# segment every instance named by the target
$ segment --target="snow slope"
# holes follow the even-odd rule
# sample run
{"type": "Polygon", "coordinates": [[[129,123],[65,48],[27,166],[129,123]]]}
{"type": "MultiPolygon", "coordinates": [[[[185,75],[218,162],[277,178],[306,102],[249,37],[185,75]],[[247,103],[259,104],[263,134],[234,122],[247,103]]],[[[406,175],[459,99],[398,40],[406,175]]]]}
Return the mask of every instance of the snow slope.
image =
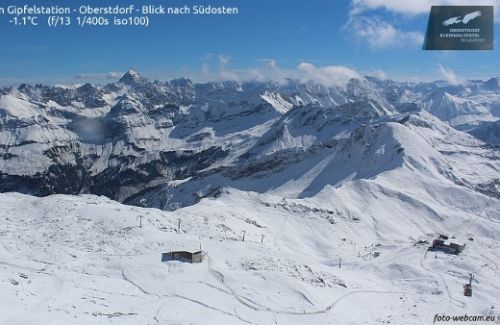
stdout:
{"type": "Polygon", "coordinates": [[[486,207],[474,218],[451,217],[444,222],[430,217],[420,208],[405,214],[394,204],[391,216],[386,209],[394,198],[388,189],[377,192],[371,182],[360,182],[325,198],[298,200],[229,189],[218,199],[204,199],[197,205],[172,212],[125,206],[102,197],[52,195],[44,199],[12,193],[0,195],[1,203],[0,287],[2,294],[0,309],[0,323],[5,324],[249,324],[384,324],[388,322],[399,324],[431,324],[435,314],[497,314],[500,272],[498,268],[500,223],[498,202],[479,197],[472,204],[486,207]],[[462,255],[456,256],[426,251],[427,245],[416,245],[417,240],[432,240],[438,232],[453,235],[468,245],[462,255]],[[161,261],[161,253],[182,248],[197,249],[200,245],[206,254],[205,261],[200,264],[161,261]],[[339,212],[337,199],[342,199],[342,207],[356,207],[368,215],[377,214],[377,218],[357,219],[339,212]],[[462,295],[462,286],[470,272],[475,272],[474,296],[468,299],[462,295]],[[143,228],[138,227],[138,216],[143,216],[143,228]],[[180,231],[176,231],[179,217],[182,221],[180,231]],[[245,230],[245,241],[240,240],[245,230]],[[474,241],[466,240],[472,234],[474,241]]]}

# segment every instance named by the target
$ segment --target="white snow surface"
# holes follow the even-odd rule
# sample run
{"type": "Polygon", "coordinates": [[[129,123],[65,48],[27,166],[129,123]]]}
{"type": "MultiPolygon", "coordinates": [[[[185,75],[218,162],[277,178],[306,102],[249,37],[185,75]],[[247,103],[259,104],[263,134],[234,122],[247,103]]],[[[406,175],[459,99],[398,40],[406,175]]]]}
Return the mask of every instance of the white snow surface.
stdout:
{"type": "Polygon", "coordinates": [[[0,324],[13,324],[388,324],[432,324],[435,314],[460,315],[498,315],[500,272],[498,268],[500,227],[499,202],[480,195],[466,197],[475,201],[459,202],[448,210],[437,204],[424,209],[425,196],[418,202],[401,197],[410,191],[402,184],[396,186],[401,192],[393,192],[383,179],[376,184],[370,181],[351,182],[348,186],[324,192],[313,198],[300,200],[227,188],[218,199],[205,199],[196,205],[171,212],[122,205],[106,198],[89,195],[72,196],[56,195],[40,198],[14,193],[1,193],[0,254],[0,324]],[[458,256],[426,251],[428,245],[416,244],[418,240],[432,240],[441,232],[456,237],[454,241],[467,244],[464,252],[458,256]],[[161,253],[187,248],[199,249],[200,245],[205,255],[203,263],[161,262],[161,253]],[[473,297],[463,297],[462,285],[467,282],[469,272],[475,272],[473,297]],[[343,212],[343,207],[357,207],[362,218],[354,217],[343,212]],[[446,218],[432,218],[431,207],[446,218]],[[139,217],[143,217],[143,227],[139,228],[139,217]],[[470,206],[469,214],[461,204],[470,206]],[[178,218],[182,224],[178,232],[178,218]]]}

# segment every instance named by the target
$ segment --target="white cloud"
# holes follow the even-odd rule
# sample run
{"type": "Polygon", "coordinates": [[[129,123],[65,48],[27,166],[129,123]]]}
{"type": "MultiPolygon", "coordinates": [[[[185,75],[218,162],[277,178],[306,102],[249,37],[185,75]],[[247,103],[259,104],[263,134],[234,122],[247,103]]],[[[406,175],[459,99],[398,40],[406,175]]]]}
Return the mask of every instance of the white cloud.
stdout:
{"type": "Polygon", "coordinates": [[[500,6],[500,1],[498,0],[438,0],[371,0],[352,0],[351,5],[351,13],[356,14],[370,10],[379,9],[383,9],[394,12],[411,15],[425,14],[429,13],[431,6],[442,5],[489,5],[500,6]]]}
{"type": "Polygon", "coordinates": [[[74,77],[75,80],[91,80],[89,81],[98,80],[110,80],[122,78],[123,74],[122,72],[108,71],[110,72],[100,73],[82,73],[75,76],[74,77]]]}
{"type": "Polygon", "coordinates": [[[498,18],[499,16],[500,0],[466,0],[468,1],[460,0],[351,0],[351,15],[356,15],[368,11],[378,9],[384,9],[388,11],[402,14],[412,16],[423,14],[429,14],[431,6],[436,5],[482,5],[480,6],[491,5],[495,6],[495,11],[498,18]]]}
{"type": "Polygon", "coordinates": [[[224,80],[245,81],[259,81],[263,82],[270,81],[285,84],[291,79],[298,80],[304,82],[315,82],[328,87],[345,87],[351,79],[362,78],[360,74],[351,68],[344,66],[336,66],[332,65],[328,66],[318,67],[311,63],[307,62],[300,62],[296,68],[288,69],[281,69],[273,59],[260,66],[252,69],[238,70],[231,71],[232,74],[227,73],[221,74],[217,77],[224,80]],[[225,78],[228,76],[232,76],[232,78],[225,78]]]}
{"type": "Polygon", "coordinates": [[[223,54],[219,54],[218,59],[219,57],[219,65],[221,70],[224,70],[225,66],[230,62],[231,58],[223,54]]]}
{"type": "Polygon", "coordinates": [[[374,71],[369,74],[377,78],[384,80],[388,79],[387,75],[384,71],[380,70],[376,70],[374,71]]]}
{"type": "Polygon", "coordinates": [[[344,86],[352,79],[361,77],[357,72],[347,67],[343,66],[335,66],[317,67],[310,63],[303,62],[298,65],[297,69],[298,75],[298,79],[304,81],[313,81],[318,82],[326,86],[344,86]]]}
{"type": "Polygon", "coordinates": [[[223,54],[219,54],[218,58],[219,62],[219,78],[223,80],[229,80],[240,81],[240,76],[232,70],[231,69],[227,69],[227,65],[230,63],[231,59],[230,57],[223,54]]]}
{"type": "Polygon", "coordinates": [[[453,85],[458,85],[463,83],[463,80],[452,70],[443,66],[440,64],[438,64],[439,69],[439,73],[441,77],[442,78],[450,84],[453,85]]]}
{"type": "Polygon", "coordinates": [[[124,75],[123,74],[122,72],[115,72],[111,71],[107,73],[106,74],[106,78],[109,79],[113,79],[120,78],[124,75]]]}
{"type": "Polygon", "coordinates": [[[345,30],[350,30],[357,39],[367,42],[368,46],[373,49],[380,49],[411,46],[419,46],[423,43],[424,37],[422,33],[411,31],[402,31],[391,24],[377,17],[355,16],[350,18],[350,20],[344,27],[345,30]]]}
{"type": "Polygon", "coordinates": [[[256,67],[245,69],[230,69],[230,62],[231,60],[229,56],[220,53],[218,56],[212,56],[206,57],[201,66],[201,71],[192,71],[186,75],[196,81],[206,81],[227,80],[240,82],[249,81],[256,81],[265,82],[269,81],[276,82],[283,84],[288,82],[288,79],[297,79],[305,82],[310,81],[317,82],[326,86],[345,86],[351,78],[362,78],[360,74],[353,69],[343,66],[330,66],[318,67],[308,62],[304,61],[299,63],[296,68],[284,69],[280,68],[277,61],[273,59],[267,59],[257,60],[261,63],[256,67]]]}

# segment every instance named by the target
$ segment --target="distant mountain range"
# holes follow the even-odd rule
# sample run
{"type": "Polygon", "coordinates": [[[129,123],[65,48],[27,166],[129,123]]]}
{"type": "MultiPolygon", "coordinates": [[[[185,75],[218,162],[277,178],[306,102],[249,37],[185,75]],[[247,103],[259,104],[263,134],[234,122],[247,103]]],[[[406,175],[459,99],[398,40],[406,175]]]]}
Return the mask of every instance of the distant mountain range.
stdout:
{"type": "Polygon", "coordinates": [[[284,84],[269,82],[221,82],[195,83],[185,78],[166,82],[150,81],[131,69],[118,82],[103,86],[90,84],[68,87],[25,84],[0,90],[0,192],[14,191],[42,196],[57,193],[71,194],[88,193],[102,195],[129,204],[170,209],[194,204],[204,197],[217,196],[226,186],[248,191],[279,193],[284,196],[301,198],[315,196],[328,187],[340,187],[353,180],[377,178],[389,171],[401,172],[411,178],[422,173],[434,180],[493,197],[500,197],[499,163],[500,125],[500,81],[497,77],[486,81],[469,81],[461,85],[450,85],[441,81],[426,83],[399,82],[368,77],[352,80],[343,87],[326,87],[318,83],[290,80],[284,84]]]}

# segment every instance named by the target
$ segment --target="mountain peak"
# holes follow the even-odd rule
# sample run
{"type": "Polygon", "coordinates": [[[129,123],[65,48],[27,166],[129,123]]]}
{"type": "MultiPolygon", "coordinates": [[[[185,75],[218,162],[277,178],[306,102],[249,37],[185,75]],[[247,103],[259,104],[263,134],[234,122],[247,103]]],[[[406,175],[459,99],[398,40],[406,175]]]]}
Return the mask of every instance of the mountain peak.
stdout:
{"type": "Polygon", "coordinates": [[[132,75],[135,76],[139,76],[140,78],[140,73],[136,70],[132,68],[129,68],[126,74],[132,75]]]}
{"type": "Polygon", "coordinates": [[[131,68],[120,78],[119,83],[122,83],[128,85],[135,85],[142,84],[146,82],[145,78],[141,76],[139,72],[131,68]]]}
{"type": "Polygon", "coordinates": [[[492,89],[496,89],[500,88],[500,78],[496,77],[490,79],[485,83],[488,88],[492,89]]]}

